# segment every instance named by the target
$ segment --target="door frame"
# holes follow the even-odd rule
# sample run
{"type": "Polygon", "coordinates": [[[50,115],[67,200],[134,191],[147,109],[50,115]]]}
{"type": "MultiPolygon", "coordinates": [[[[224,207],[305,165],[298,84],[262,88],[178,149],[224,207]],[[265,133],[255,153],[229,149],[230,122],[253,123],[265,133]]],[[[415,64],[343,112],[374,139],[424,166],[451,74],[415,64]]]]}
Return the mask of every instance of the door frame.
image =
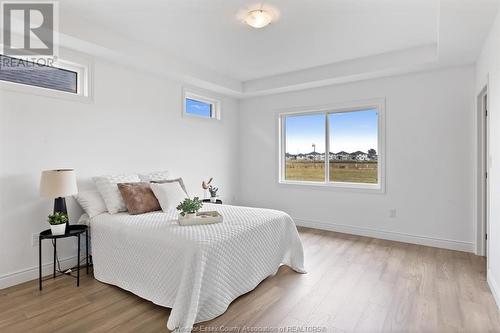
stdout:
{"type": "Polygon", "coordinates": [[[489,136],[489,117],[485,114],[485,110],[489,110],[488,106],[489,102],[488,93],[488,83],[481,90],[477,96],[476,105],[476,143],[476,159],[475,196],[476,198],[475,203],[476,223],[475,228],[476,244],[475,255],[484,256],[488,257],[488,243],[485,236],[489,233],[489,204],[488,199],[489,187],[487,181],[487,172],[489,172],[488,158],[489,154],[489,146],[487,145],[489,136]]]}

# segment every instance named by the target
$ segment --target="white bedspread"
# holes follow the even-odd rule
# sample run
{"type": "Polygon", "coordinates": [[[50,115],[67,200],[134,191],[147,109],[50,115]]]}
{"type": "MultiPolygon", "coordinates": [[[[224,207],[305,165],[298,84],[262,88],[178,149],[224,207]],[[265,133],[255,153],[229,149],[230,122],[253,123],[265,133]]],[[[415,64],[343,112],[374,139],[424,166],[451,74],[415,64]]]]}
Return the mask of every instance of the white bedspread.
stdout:
{"type": "Polygon", "coordinates": [[[196,226],[179,226],[175,220],[177,212],[165,213],[158,212],[139,215],[117,214],[101,214],[91,220],[92,251],[95,278],[103,282],[119,286],[159,305],[172,308],[167,325],[170,330],[191,331],[194,323],[210,320],[224,313],[231,302],[239,296],[254,289],[263,279],[276,273],[281,264],[286,264],[298,272],[304,272],[303,248],[294,222],[286,213],[274,210],[210,204],[204,204],[203,210],[217,210],[224,216],[224,223],[196,226]]]}

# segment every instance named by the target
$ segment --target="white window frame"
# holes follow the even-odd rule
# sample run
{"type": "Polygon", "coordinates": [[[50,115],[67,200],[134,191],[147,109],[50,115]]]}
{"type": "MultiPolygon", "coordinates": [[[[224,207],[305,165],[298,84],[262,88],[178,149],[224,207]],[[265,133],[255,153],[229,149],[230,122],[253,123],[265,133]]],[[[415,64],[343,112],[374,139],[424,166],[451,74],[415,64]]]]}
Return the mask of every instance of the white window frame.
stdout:
{"type": "Polygon", "coordinates": [[[385,173],[385,99],[373,99],[339,104],[286,109],[277,111],[278,135],[278,183],[282,185],[291,186],[332,189],[346,189],[351,190],[384,193],[386,180],[385,173]],[[377,150],[378,158],[378,184],[370,184],[346,182],[329,182],[329,156],[330,146],[329,119],[328,114],[336,113],[362,111],[369,109],[378,109],[378,146],[377,150]],[[325,182],[285,180],[286,152],[286,138],[285,117],[292,115],[312,115],[315,114],[325,114],[325,182]]]}
{"type": "Polygon", "coordinates": [[[211,97],[207,97],[205,94],[201,94],[193,92],[189,90],[183,90],[182,108],[183,116],[197,118],[202,119],[206,119],[221,120],[221,104],[220,99],[211,97]],[[210,117],[203,116],[190,113],[187,112],[186,103],[186,99],[190,99],[202,102],[211,105],[212,113],[210,117]]]}
{"type": "MultiPolygon", "coordinates": [[[[88,96],[88,87],[87,83],[88,71],[88,67],[83,65],[82,65],[62,59],[58,59],[58,60],[54,62],[54,67],[65,70],[71,71],[77,73],[77,93],[69,93],[74,94],[81,96],[88,96]]],[[[50,89],[53,90],[55,89],[50,89]]]]}
{"type": "MultiPolygon", "coordinates": [[[[0,89],[10,91],[55,98],[59,98],[74,101],[89,103],[93,102],[93,91],[92,78],[93,66],[91,61],[85,58],[79,56],[69,51],[63,51],[64,58],[57,58],[53,63],[53,67],[62,69],[72,71],[77,73],[77,92],[75,93],[57,90],[49,88],[14,82],[0,80],[0,89]],[[75,61],[68,60],[70,59],[75,61]]],[[[10,57],[17,58],[16,56],[6,55],[10,57]]]]}

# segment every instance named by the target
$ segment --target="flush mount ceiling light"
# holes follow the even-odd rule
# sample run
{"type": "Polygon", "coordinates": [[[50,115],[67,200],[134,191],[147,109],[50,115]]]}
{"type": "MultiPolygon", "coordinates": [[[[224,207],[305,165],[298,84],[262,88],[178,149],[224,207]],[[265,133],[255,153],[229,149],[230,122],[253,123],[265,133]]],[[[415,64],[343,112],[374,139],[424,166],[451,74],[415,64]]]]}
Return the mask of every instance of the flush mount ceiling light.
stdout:
{"type": "Polygon", "coordinates": [[[259,10],[253,10],[249,12],[248,13],[245,19],[245,23],[246,23],[250,26],[257,29],[262,28],[270,24],[273,18],[270,12],[266,11],[262,9],[257,9],[259,10]]]}

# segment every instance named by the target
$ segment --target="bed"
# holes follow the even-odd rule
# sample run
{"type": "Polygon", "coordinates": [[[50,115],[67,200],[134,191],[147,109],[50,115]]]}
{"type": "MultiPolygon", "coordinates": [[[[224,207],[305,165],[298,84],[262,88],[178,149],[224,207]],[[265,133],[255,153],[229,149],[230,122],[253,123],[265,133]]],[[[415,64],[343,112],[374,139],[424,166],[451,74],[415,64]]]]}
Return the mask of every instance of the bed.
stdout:
{"type": "Polygon", "coordinates": [[[294,222],[286,213],[275,210],[211,204],[205,204],[201,210],[217,210],[224,218],[224,222],[219,224],[192,226],[179,226],[176,220],[177,214],[174,210],[168,213],[156,212],[138,215],[104,213],[92,218],[90,224],[95,278],[102,282],[118,286],[154,303],[172,309],[167,324],[168,329],[190,332],[194,324],[212,319],[224,313],[231,302],[239,296],[252,290],[265,278],[276,273],[281,265],[289,266],[298,273],[305,273],[304,266],[303,248],[294,222]]]}

